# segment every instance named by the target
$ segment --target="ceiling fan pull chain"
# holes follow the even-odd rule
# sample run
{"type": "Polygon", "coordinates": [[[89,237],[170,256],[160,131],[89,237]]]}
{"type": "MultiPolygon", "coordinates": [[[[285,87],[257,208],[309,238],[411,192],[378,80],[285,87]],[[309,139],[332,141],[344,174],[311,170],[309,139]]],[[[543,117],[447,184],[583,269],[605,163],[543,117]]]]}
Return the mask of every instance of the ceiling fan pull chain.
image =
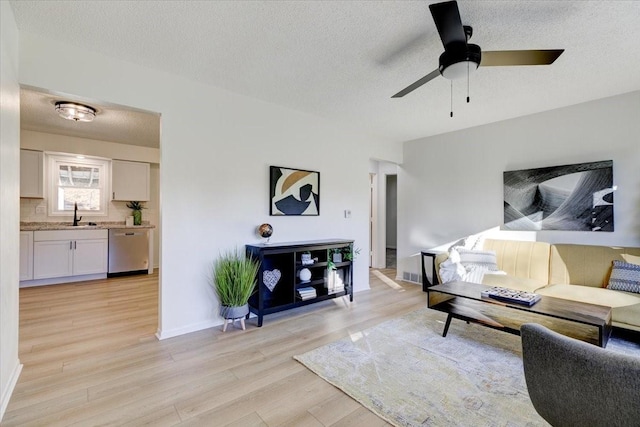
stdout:
{"type": "Polygon", "coordinates": [[[470,85],[469,86],[470,74],[470,63],[471,62],[467,61],[467,69],[468,67],[467,74],[467,103],[471,102],[470,101],[469,91],[470,85]]]}
{"type": "Polygon", "coordinates": [[[451,79],[450,83],[451,87],[450,96],[450,116],[452,119],[453,115],[453,82],[451,79]]]}

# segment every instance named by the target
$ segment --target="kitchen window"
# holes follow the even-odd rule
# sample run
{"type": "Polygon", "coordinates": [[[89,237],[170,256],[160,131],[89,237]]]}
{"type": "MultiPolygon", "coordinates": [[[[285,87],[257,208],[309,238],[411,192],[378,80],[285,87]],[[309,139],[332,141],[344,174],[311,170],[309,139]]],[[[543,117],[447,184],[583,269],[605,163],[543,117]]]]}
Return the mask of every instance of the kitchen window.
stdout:
{"type": "Polygon", "coordinates": [[[73,214],[75,205],[77,202],[78,212],[82,215],[106,216],[108,201],[108,160],[96,158],[82,158],[81,156],[57,155],[48,155],[50,186],[49,209],[50,215],[68,215],[73,214]]]}

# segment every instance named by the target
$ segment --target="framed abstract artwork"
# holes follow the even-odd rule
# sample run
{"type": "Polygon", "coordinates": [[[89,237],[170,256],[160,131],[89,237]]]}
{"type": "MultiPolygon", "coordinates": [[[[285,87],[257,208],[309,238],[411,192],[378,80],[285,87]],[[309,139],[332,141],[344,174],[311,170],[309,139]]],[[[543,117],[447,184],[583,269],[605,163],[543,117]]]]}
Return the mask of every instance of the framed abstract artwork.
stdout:
{"type": "Polygon", "coordinates": [[[613,174],[613,160],[504,172],[504,229],[515,230],[563,230],[586,231],[614,231],[613,174]]]}
{"type": "Polygon", "coordinates": [[[276,166],[270,166],[270,216],[318,216],[320,212],[320,173],[315,171],[302,170],[276,166]]]}

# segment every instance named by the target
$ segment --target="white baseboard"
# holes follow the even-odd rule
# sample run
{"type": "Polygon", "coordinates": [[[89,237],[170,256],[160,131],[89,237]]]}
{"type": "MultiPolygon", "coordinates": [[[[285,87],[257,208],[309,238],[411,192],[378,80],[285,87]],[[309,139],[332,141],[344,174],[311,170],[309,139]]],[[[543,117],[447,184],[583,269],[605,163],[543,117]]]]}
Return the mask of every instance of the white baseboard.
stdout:
{"type": "Polygon", "coordinates": [[[84,281],[103,279],[107,278],[107,273],[100,273],[98,274],[93,274],[76,276],[62,277],[44,279],[40,279],[25,281],[21,281],[18,287],[23,288],[36,286],[51,285],[66,283],[70,283],[84,281]]]}
{"type": "Polygon", "coordinates": [[[0,398],[0,422],[4,415],[8,405],[10,399],[14,390],[23,367],[23,366],[18,359],[17,363],[12,373],[11,377],[4,390],[2,390],[2,394],[0,398]]]}
{"type": "Polygon", "coordinates": [[[159,327],[155,335],[160,340],[162,340],[206,329],[217,326],[222,325],[222,320],[220,317],[219,319],[211,320],[181,327],[167,330],[161,330],[159,327]]]}

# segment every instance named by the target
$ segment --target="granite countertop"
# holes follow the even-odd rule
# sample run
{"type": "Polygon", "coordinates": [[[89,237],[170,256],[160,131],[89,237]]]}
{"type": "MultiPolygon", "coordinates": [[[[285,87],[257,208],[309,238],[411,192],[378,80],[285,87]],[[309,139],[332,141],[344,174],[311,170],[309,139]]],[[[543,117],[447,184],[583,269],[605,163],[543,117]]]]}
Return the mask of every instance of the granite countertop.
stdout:
{"type": "Polygon", "coordinates": [[[91,221],[81,221],[78,226],[74,226],[68,222],[20,222],[20,231],[58,230],[82,230],[89,229],[87,230],[98,229],[151,229],[155,228],[155,225],[151,225],[148,221],[143,221],[142,225],[126,226],[124,221],[95,222],[96,226],[87,224],[91,221]]]}

